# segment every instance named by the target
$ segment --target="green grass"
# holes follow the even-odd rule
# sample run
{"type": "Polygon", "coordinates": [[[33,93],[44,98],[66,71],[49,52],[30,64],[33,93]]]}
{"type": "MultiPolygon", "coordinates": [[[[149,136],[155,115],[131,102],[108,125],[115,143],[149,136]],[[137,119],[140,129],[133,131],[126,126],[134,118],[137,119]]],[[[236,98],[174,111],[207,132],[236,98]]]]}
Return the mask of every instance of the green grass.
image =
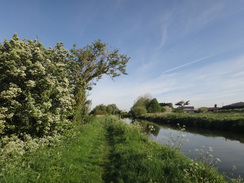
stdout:
{"type": "Polygon", "coordinates": [[[111,147],[109,161],[106,174],[106,182],[139,182],[137,183],[146,182],[161,182],[174,183],[181,182],[179,183],[190,182],[225,182],[223,176],[219,175],[215,169],[207,168],[201,163],[196,163],[199,165],[193,165],[191,160],[185,157],[177,151],[173,151],[173,150],[151,141],[141,133],[140,129],[120,122],[115,122],[107,125],[108,133],[108,140],[111,147]]]}
{"type": "Polygon", "coordinates": [[[22,163],[24,165],[13,168],[8,174],[3,177],[1,177],[0,182],[14,182],[18,183],[25,182],[45,182],[49,183],[54,182],[75,182],[73,183],[82,182],[92,182],[96,183],[103,182],[102,178],[103,172],[103,166],[105,157],[107,152],[106,147],[107,146],[105,138],[106,130],[103,124],[96,121],[91,122],[93,123],[86,124],[80,127],[75,131],[76,135],[74,137],[59,144],[55,147],[49,147],[42,148],[26,157],[22,163]]]}
{"type": "Polygon", "coordinates": [[[92,120],[92,122],[79,126],[72,132],[76,133],[68,139],[61,142],[55,146],[42,148],[25,156],[14,166],[8,166],[9,170],[1,174],[0,182],[12,183],[40,182],[55,183],[59,182],[66,183],[70,182],[79,183],[90,183],[111,182],[115,183],[119,182],[129,183],[160,182],[175,183],[179,182],[183,183],[194,182],[225,182],[223,176],[218,173],[215,169],[209,168],[200,163],[195,163],[178,152],[151,141],[141,133],[141,129],[136,126],[126,124],[113,118],[108,118],[104,116],[92,120]]]}

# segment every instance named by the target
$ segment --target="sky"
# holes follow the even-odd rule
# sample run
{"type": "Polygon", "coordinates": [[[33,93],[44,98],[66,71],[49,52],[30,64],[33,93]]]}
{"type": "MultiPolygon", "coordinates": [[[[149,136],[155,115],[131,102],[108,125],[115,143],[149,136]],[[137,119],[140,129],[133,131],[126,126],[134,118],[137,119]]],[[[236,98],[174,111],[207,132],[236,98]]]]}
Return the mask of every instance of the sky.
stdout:
{"type": "Polygon", "coordinates": [[[109,0],[7,0],[0,0],[0,42],[11,39],[14,33],[18,33],[20,38],[34,39],[38,38],[46,47],[52,47],[59,42],[63,42],[66,49],[71,49],[74,43],[79,47],[83,47],[99,39],[106,43],[113,48],[118,48],[121,54],[125,54],[131,58],[127,65],[128,75],[123,75],[112,80],[105,75],[89,93],[89,97],[92,101],[92,108],[100,104],[115,104],[122,110],[129,111],[139,96],[149,95],[160,102],[173,103],[190,100],[190,105],[196,107],[213,107],[215,103],[220,107],[229,104],[244,101],[244,0],[238,0],[109,0]]]}

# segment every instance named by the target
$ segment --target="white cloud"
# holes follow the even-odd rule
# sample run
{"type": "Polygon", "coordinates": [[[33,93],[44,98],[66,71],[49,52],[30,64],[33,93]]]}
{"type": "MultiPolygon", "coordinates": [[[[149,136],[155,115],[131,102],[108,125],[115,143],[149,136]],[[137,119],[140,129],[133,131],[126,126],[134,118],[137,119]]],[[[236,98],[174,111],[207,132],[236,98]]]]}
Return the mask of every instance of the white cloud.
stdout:
{"type": "Polygon", "coordinates": [[[212,106],[215,104],[222,105],[222,103],[226,104],[234,102],[244,101],[243,95],[244,87],[244,82],[243,78],[244,74],[244,63],[243,65],[244,56],[233,59],[217,62],[210,64],[208,64],[203,67],[197,68],[189,72],[189,70],[183,70],[180,72],[175,72],[163,74],[156,78],[138,82],[136,82],[137,78],[131,78],[127,76],[119,81],[112,82],[106,79],[97,85],[94,89],[90,97],[93,101],[93,106],[103,103],[106,104],[115,103],[121,110],[129,110],[138,96],[142,96],[146,93],[150,93],[152,97],[156,97],[160,102],[170,102],[175,103],[181,100],[191,100],[191,104],[197,106],[212,106]]]}
{"type": "Polygon", "coordinates": [[[174,71],[181,68],[188,66],[193,64],[207,59],[217,54],[214,54],[212,55],[198,59],[184,64],[173,68],[163,72],[162,74],[163,74],[174,71]]]}

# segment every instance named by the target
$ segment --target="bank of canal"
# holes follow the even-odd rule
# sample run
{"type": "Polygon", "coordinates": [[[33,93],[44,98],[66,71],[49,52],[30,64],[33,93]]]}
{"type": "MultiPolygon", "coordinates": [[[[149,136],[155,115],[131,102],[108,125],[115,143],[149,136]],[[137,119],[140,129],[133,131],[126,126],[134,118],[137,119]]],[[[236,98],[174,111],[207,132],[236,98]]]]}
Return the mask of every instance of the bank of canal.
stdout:
{"type": "MultiPolygon", "coordinates": [[[[222,161],[215,165],[220,172],[224,172],[228,175],[232,174],[235,178],[239,176],[244,177],[244,134],[229,132],[218,131],[202,129],[190,128],[186,127],[186,131],[181,131],[179,128],[167,126],[159,125],[161,126],[155,124],[148,121],[143,121],[144,125],[143,126],[148,128],[151,125],[145,125],[145,123],[154,124],[151,133],[148,133],[148,137],[153,141],[159,142],[164,145],[168,144],[171,140],[172,143],[172,138],[177,139],[178,137],[178,143],[184,135],[184,143],[182,144],[181,151],[183,154],[193,159],[197,159],[200,158],[199,153],[202,149],[205,153],[209,151],[209,146],[211,152],[209,152],[213,157],[213,159],[219,158],[222,161]],[[233,166],[237,168],[233,172],[233,166]],[[164,139],[170,139],[168,141],[164,139]]],[[[147,128],[147,132],[151,131],[147,128]]]]}

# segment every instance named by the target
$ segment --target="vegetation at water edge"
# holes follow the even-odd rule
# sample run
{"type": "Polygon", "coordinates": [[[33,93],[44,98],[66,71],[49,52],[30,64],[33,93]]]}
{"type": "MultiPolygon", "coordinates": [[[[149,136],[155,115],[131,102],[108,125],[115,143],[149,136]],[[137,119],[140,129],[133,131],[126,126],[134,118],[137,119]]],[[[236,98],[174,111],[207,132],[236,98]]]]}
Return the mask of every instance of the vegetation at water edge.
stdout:
{"type": "Polygon", "coordinates": [[[194,114],[178,113],[156,114],[145,114],[140,116],[139,118],[151,121],[153,121],[159,124],[164,124],[175,125],[179,124],[181,125],[185,125],[188,127],[194,127],[208,129],[220,130],[237,132],[242,133],[244,132],[244,117],[243,113],[239,113],[235,112],[236,113],[198,113],[194,114]]]}
{"type": "Polygon", "coordinates": [[[73,132],[66,139],[56,143],[50,147],[43,147],[18,159],[13,166],[6,163],[1,168],[5,169],[0,178],[1,182],[173,182],[225,182],[224,177],[217,172],[217,170],[210,168],[199,162],[195,162],[185,157],[178,152],[151,141],[142,134],[139,126],[129,125],[112,118],[102,117],[94,119],[90,122],[86,124],[77,126],[73,132]]]}

